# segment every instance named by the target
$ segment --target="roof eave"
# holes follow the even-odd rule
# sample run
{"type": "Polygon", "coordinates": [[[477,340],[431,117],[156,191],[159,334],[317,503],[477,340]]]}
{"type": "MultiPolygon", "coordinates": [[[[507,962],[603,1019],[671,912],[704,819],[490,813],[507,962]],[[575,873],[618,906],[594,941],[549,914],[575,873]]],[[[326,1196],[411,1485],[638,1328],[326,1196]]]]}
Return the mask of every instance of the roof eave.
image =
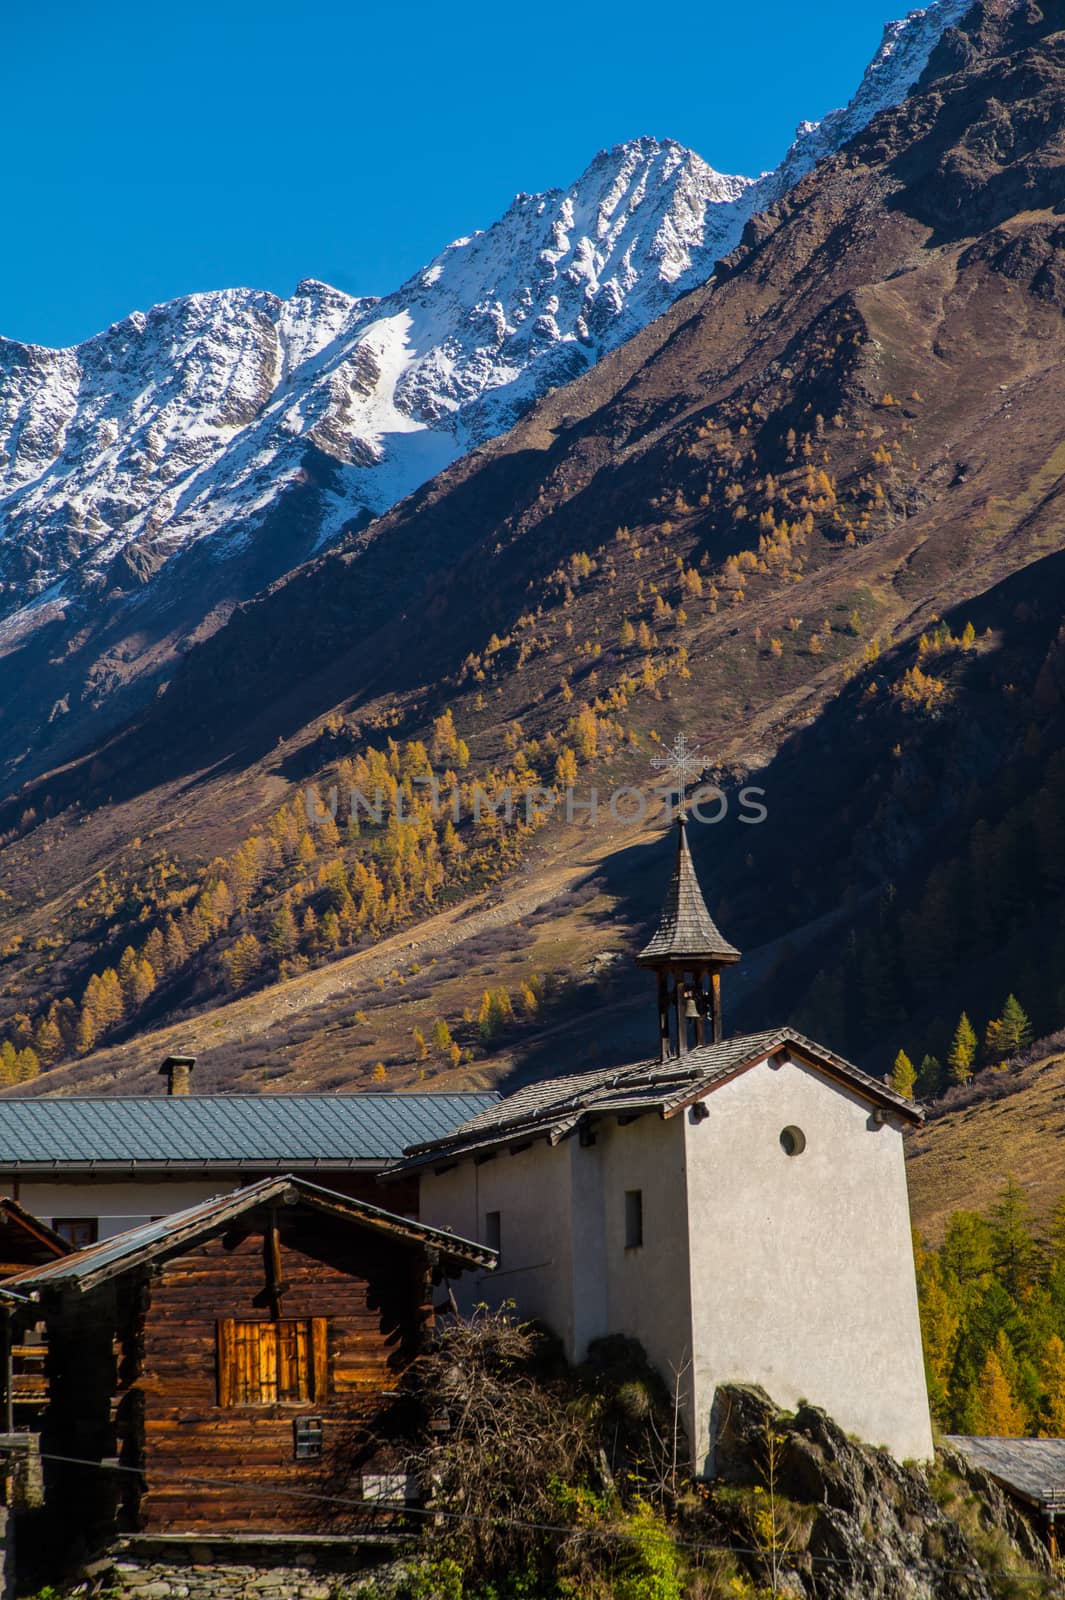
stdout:
{"type": "Polygon", "coordinates": [[[16,1173],[23,1178],[30,1176],[54,1177],[62,1172],[81,1176],[102,1174],[156,1177],[167,1174],[201,1173],[260,1172],[266,1175],[280,1172],[297,1174],[303,1171],[364,1171],[377,1173],[394,1157],[384,1155],[376,1157],[338,1158],[334,1157],[220,1158],[199,1159],[133,1158],[126,1160],[66,1160],[59,1158],[46,1161],[0,1159],[0,1177],[9,1172],[16,1173]]]}
{"type": "Polygon", "coordinates": [[[652,965],[666,961],[680,961],[721,966],[738,964],[742,959],[742,954],[733,948],[710,950],[691,950],[684,948],[655,948],[654,940],[634,957],[638,965],[652,965]]]}
{"type": "Polygon", "coordinates": [[[190,1209],[188,1220],[169,1233],[129,1248],[127,1253],[101,1260],[96,1270],[77,1271],[77,1256],[91,1251],[104,1256],[109,1241],[105,1241],[56,1264],[18,1274],[16,1280],[23,1286],[86,1295],[115,1277],[178,1253],[197,1241],[212,1238],[243,1216],[264,1206],[291,1201],[339,1216],[349,1224],[391,1234],[411,1244],[436,1251],[448,1261],[465,1267],[494,1270],[499,1256],[483,1245],[316,1186],[295,1176],[285,1175],[190,1209]]]}

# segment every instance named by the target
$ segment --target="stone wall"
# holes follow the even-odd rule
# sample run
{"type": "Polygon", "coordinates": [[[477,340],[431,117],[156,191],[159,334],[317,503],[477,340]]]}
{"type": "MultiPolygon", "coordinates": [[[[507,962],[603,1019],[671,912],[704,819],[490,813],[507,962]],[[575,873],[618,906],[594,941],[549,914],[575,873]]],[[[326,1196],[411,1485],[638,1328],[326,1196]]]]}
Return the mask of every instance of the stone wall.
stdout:
{"type": "Polygon", "coordinates": [[[125,1553],[95,1564],[90,1575],[96,1592],[115,1600],[360,1600],[396,1573],[394,1567],[374,1567],[309,1550],[293,1550],[283,1564],[260,1564],[250,1559],[227,1559],[223,1553],[205,1549],[191,1552],[189,1557],[135,1558],[125,1553]]]}

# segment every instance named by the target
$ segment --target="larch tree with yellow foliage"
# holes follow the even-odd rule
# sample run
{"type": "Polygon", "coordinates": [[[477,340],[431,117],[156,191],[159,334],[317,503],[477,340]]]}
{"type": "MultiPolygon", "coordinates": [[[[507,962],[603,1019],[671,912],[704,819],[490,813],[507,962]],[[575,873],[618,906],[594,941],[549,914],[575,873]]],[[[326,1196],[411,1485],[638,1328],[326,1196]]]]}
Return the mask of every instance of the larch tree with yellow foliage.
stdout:
{"type": "Polygon", "coordinates": [[[1023,1437],[1027,1431],[1024,1411],[1013,1393],[997,1345],[988,1351],[978,1382],[976,1401],[977,1427],[980,1435],[991,1437],[1023,1437]]]}

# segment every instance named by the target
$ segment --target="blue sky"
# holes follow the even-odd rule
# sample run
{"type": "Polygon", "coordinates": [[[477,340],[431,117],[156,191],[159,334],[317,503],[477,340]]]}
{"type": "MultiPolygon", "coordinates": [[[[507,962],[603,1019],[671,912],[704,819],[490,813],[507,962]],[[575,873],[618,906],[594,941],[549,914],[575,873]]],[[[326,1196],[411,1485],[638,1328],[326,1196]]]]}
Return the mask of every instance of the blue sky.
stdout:
{"type": "Polygon", "coordinates": [[[643,133],[678,138],[722,171],[754,173],[777,163],[801,117],[818,117],[849,98],[890,17],[908,10],[906,0],[745,0],[679,0],[595,7],[549,0],[519,7],[468,0],[403,5],[265,0],[157,0],[32,0],[8,9],[0,68],[0,122],[8,155],[4,247],[0,253],[0,334],[47,344],[75,343],[133,310],[193,290],[248,284],[289,295],[302,276],[320,277],[352,293],[387,293],[450,240],[491,222],[518,192],[572,182],[600,148],[643,133]]]}

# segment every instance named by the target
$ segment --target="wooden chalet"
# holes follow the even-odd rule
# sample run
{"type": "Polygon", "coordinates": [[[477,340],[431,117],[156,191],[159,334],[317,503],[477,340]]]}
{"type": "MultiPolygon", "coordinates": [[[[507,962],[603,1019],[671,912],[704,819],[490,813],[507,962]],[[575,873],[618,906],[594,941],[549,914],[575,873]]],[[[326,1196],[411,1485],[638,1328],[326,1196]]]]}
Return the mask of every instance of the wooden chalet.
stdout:
{"type": "MultiPolygon", "coordinates": [[[[23,1329],[16,1337],[16,1319],[5,1318],[2,1341],[7,1363],[6,1380],[6,1428],[9,1432],[14,1426],[31,1427],[47,1401],[47,1382],[45,1370],[45,1347],[32,1330],[23,1329]]],[[[29,1269],[46,1265],[70,1253],[71,1247],[61,1236],[12,1198],[0,1196],[0,1283],[29,1269]]]]}
{"type": "Polygon", "coordinates": [[[361,1506],[402,1481],[403,1440],[418,1420],[404,1381],[432,1328],[434,1282],[496,1265],[492,1250],[292,1177],[267,1179],[16,1275],[5,1287],[36,1302],[32,1314],[46,1322],[50,1395],[41,1430],[47,1510],[87,1547],[100,1547],[117,1534],[175,1535],[340,1534],[360,1527],[361,1506]]]}

